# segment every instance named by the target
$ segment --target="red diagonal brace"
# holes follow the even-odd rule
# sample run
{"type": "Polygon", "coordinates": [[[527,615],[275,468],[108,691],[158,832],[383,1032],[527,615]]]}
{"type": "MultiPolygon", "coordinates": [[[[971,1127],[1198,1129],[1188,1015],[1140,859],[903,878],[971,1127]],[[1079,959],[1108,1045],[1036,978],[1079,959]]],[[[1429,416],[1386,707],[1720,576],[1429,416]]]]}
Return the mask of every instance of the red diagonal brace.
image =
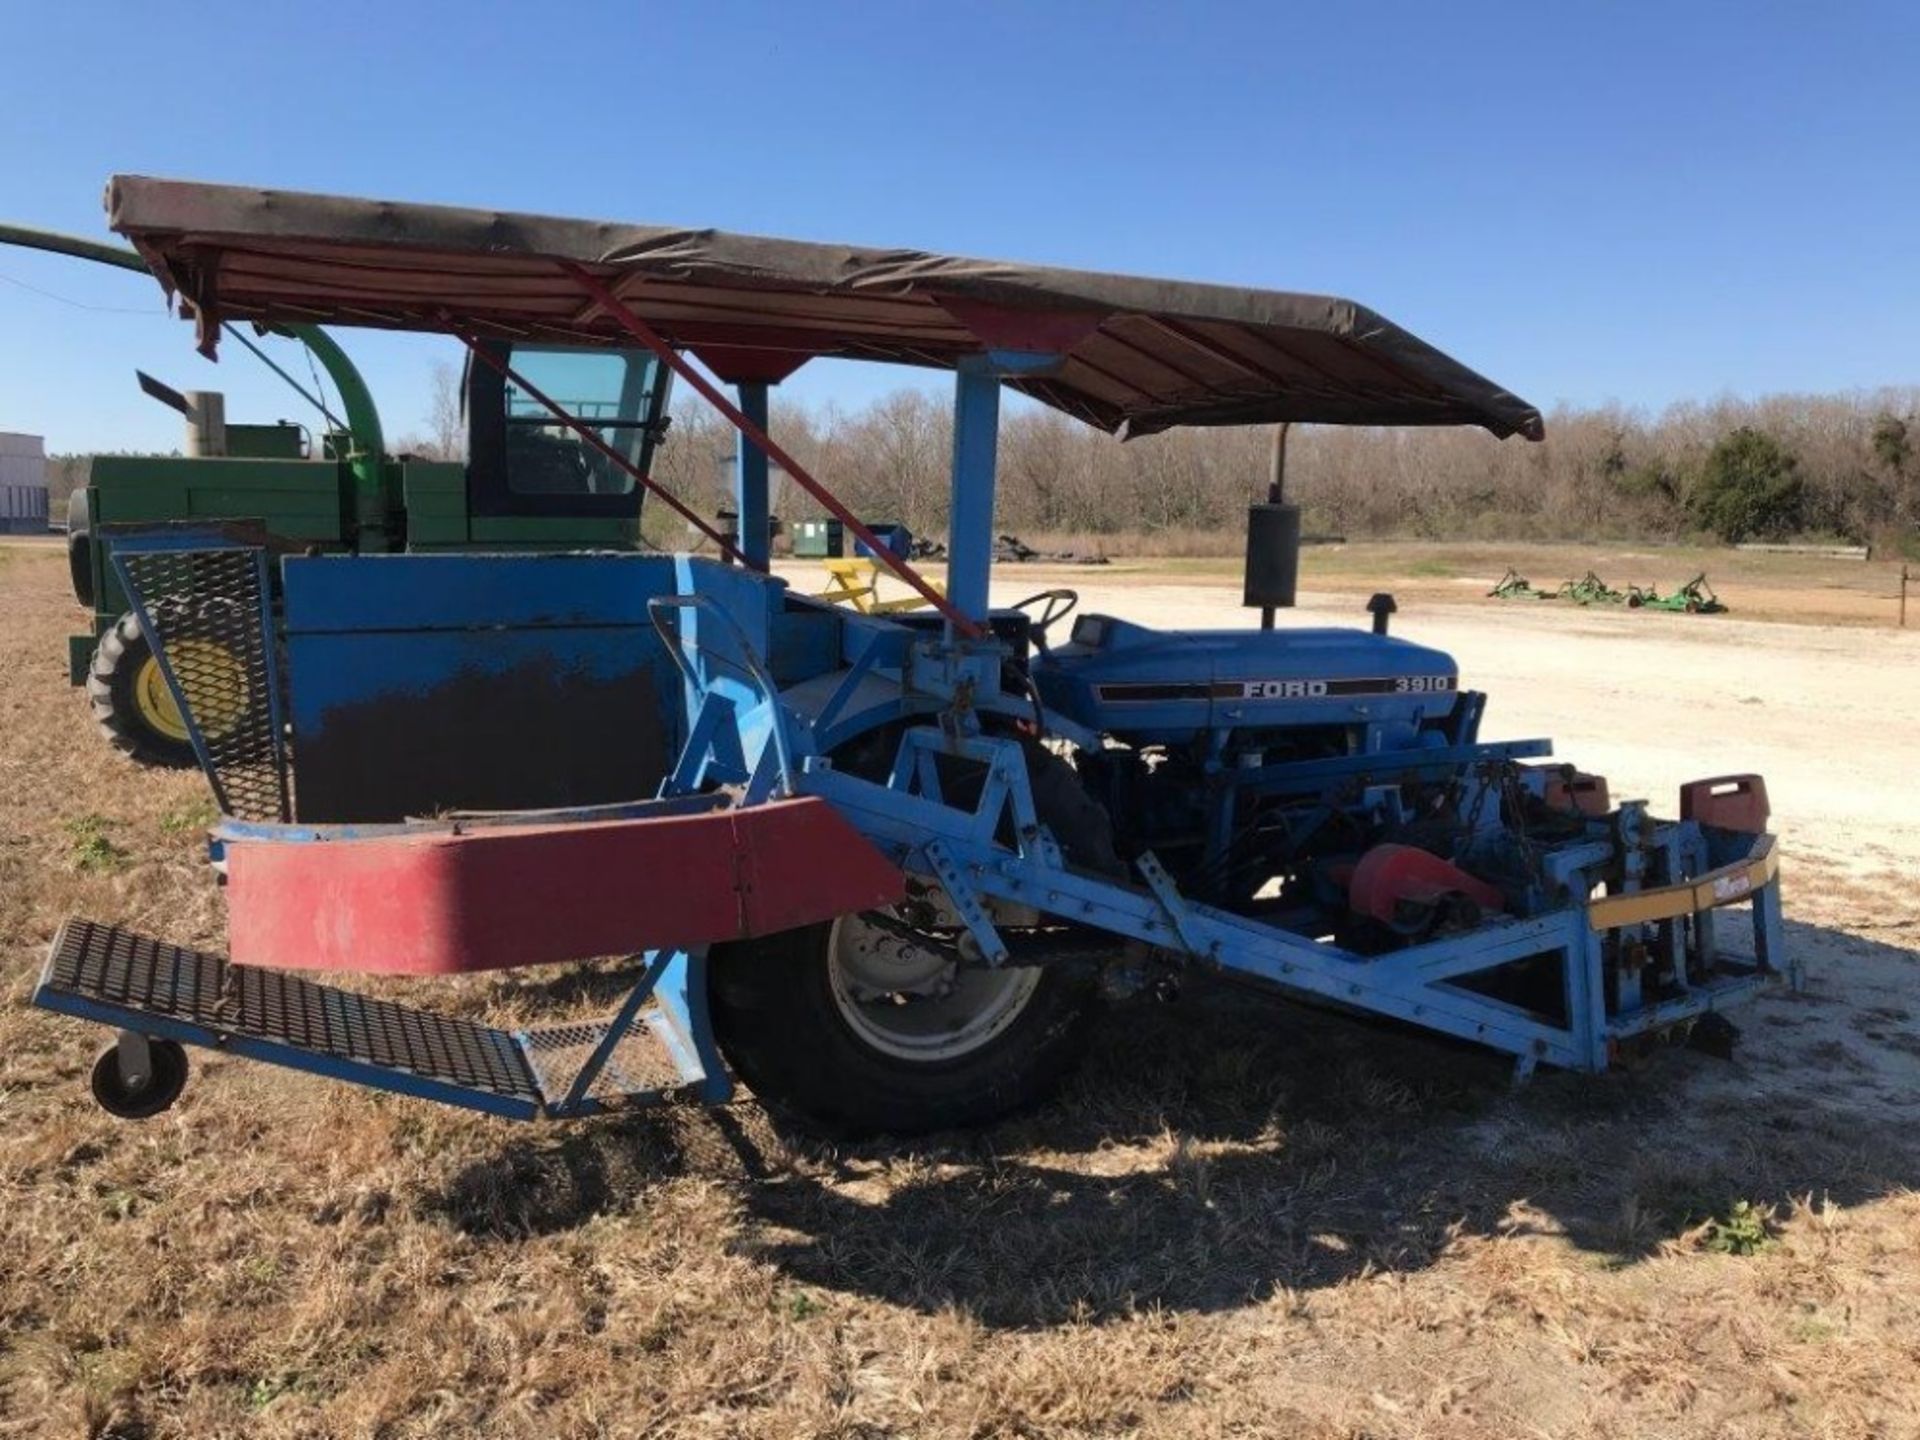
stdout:
{"type": "Polygon", "coordinates": [[[718,545],[724,554],[749,568],[764,569],[753,565],[742,552],[676,497],[611,447],[595,431],[573,416],[517,372],[506,362],[489,352],[477,338],[455,328],[454,333],[473,355],[526,393],[578,436],[630,476],[640,485],[657,496],[718,545]]]}
{"type": "Polygon", "coordinates": [[[878,561],[915,590],[962,633],[975,638],[985,634],[983,627],[954,606],[943,594],[876,537],[846,506],[735,406],[723,393],[612,292],[611,288],[582,266],[570,261],[560,261],[561,266],[602,309],[725,416],[738,432],[781,466],[789,476],[857,536],[878,561]]]}

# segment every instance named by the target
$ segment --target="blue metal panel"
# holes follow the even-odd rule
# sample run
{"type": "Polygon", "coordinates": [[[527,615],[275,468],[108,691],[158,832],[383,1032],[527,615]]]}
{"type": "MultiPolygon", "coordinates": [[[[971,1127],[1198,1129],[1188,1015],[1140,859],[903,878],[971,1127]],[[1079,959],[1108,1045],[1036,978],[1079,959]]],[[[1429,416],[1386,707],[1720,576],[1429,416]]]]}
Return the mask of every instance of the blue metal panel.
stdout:
{"type": "Polygon", "coordinates": [[[289,557],[281,563],[286,628],[289,634],[470,629],[486,626],[536,628],[599,625],[647,626],[647,598],[675,590],[675,560],[667,556],[602,554],[505,555],[501,554],[400,555],[289,557]]]}
{"type": "Polygon", "coordinates": [[[709,1012],[709,992],[705,951],[675,953],[655,982],[654,997],[659,1009],[660,1029],[683,1074],[700,1073],[698,1098],[709,1104],[721,1104],[732,1098],[733,1086],[715,1039],[709,1012]]]}
{"type": "Polygon", "coordinates": [[[1104,615],[1087,615],[1076,623],[1072,640],[1035,659],[1031,672],[1046,704],[1093,729],[1134,737],[1176,739],[1204,732],[1343,724],[1397,724],[1408,736],[1416,726],[1447,720],[1459,701],[1456,664],[1447,654],[1401,639],[1345,629],[1159,631],[1104,615]]]}
{"type": "Polygon", "coordinates": [[[654,793],[685,733],[678,675],[649,618],[648,601],[677,589],[677,568],[672,558],[616,555],[459,555],[293,558],[282,564],[299,819],[322,821],[377,821],[453,808],[538,808],[640,799],[654,793]]]}

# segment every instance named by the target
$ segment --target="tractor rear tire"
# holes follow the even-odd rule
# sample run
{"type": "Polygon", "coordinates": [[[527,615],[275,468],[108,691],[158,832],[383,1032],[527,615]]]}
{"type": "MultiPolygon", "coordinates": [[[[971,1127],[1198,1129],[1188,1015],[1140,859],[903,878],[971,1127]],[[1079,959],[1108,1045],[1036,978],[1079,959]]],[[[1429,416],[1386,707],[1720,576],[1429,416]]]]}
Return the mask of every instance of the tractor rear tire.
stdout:
{"type": "MultiPolygon", "coordinates": [[[[713,949],[711,959],[712,1012],[719,1045],[730,1065],[773,1113],[812,1133],[847,1139],[879,1133],[908,1135],[985,1123],[1037,1104],[1050,1094],[1081,1058],[1096,1010],[1097,988],[1084,972],[1052,966],[956,971],[950,997],[859,1003],[849,977],[851,963],[874,975],[876,952],[893,949],[908,971],[916,965],[914,948],[854,916],[713,949]]],[[[1051,828],[1069,863],[1092,873],[1125,873],[1114,851],[1109,817],[1085,793],[1067,762],[1036,745],[1028,745],[1028,767],[1039,817],[1051,828]]]]}
{"type": "Polygon", "coordinates": [[[126,613],[100,638],[85,682],[92,716],[111,745],[136,762],[163,768],[186,768],[197,764],[197,757],[167,693],[152,650],[134,613],[126,613]]]}

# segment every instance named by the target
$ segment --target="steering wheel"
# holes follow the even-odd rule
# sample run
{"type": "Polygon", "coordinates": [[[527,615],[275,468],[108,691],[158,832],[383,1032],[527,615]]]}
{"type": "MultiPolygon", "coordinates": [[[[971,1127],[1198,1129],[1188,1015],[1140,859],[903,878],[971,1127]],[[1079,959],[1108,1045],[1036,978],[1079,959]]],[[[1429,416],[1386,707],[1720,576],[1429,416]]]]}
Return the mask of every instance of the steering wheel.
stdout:
{"type": "Polygon", "coordinates": [[[1037,618],[1030,619],[1029,632],[1042,655],[1050,651],[1045,632],[1054,624],[1068,616],[1077,608],[1079,597],[1076,591],[1066,588],[1044,590],[1015,603],[1012,608],[1023,612],[1036,605],[1045,602],[1037,618]]]}

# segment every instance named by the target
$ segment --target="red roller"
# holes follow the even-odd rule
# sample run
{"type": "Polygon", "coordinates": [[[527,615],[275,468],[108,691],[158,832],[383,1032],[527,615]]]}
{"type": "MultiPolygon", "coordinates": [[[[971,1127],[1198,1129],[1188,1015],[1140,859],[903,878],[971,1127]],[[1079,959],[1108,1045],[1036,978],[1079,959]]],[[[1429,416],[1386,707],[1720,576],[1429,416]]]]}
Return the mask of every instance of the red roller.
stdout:
{"type": "Polygon", "coordinates": [[[1422,931],[1448,907],[1458,907],[1462,898],[1484,914],[1504,910],[1504,898],[1499,890],[1438,856],[1412,846],[1388,843],[1375,846],[1362,856],[1349,879],[1349,903],[1354,911],[1401,932],[1422,931]]]}

